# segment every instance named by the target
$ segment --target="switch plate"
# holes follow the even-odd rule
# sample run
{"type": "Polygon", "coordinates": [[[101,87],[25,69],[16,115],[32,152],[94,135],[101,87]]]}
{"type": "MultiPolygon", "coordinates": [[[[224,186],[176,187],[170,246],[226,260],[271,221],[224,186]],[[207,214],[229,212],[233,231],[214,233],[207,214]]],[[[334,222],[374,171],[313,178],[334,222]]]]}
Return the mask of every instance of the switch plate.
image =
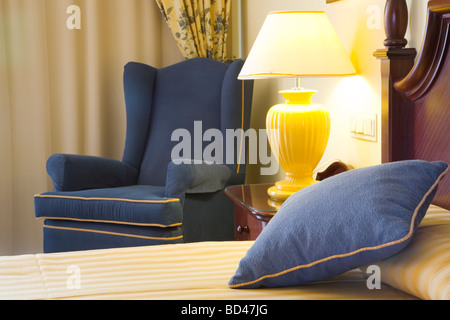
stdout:
{"type": "Polygon", "coordinates": [[[367,140],[372,141],[377,141],[377,115],[375,114],[360,113],[356,113],[351,116],[350,121],[350,128],[351,136],[355,138],[367,140]]]}

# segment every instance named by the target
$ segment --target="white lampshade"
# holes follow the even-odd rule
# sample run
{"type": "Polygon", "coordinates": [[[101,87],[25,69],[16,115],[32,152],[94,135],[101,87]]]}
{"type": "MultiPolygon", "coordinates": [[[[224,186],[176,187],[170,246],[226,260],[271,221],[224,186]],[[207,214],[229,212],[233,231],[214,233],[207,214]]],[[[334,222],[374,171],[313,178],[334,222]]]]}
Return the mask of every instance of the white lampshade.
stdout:
{"type": "Polygon", "coordinates": [[[297,77],[320,76],[346,76],[355,74],[356,72],[344,48],[325,13],[317,11],[302,12],[297,11],[293,12],[275,12],[269,13],[239,75],[239,79],[259,79],[275,77],[297,77]]]}

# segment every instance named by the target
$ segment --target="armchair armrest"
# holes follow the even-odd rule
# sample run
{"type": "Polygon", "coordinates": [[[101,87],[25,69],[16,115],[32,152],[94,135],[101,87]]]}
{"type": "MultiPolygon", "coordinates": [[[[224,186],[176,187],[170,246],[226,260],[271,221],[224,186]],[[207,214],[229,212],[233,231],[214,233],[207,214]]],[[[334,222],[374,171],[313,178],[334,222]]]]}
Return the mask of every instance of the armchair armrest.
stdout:
{"type": "Polygon", "coordinates": [[[174,162],[170,162],[168,166],[166,182],[166,196],[180,198],[183,202],[186,193],[208,193],[223,190],[230,180],[234,180],[236,175],[227,166],[220,164],[214,164],[200,163],[202,164],[187,163],[175,164],[174,162]]]}
{"type": "Polygon", "coordinates": [[[127,164],[120,161],[101,157],[78,155],[61,154],[54,154],[47,160],[47,171],[54,185],[54,191],[71,191],[126,186],[136,184],[138,173],[137,169],[127,164]]]}

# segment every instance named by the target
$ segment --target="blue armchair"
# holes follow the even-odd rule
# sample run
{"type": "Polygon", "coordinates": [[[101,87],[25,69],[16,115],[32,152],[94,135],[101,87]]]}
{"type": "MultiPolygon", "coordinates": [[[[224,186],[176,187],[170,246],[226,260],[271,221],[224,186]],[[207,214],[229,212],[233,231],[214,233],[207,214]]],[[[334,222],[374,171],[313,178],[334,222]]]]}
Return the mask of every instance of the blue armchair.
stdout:
{"type": "Polygon", "coordinates": [[[195,58],[164,68],[158,69],[140,63],[130,62],[124,68],[124,85],[127,119],[126,141],[122,161],[92,156],[61,154],[54,154],[47,160],[47,170],[55,189],[35,196],[35,216],[44,220],[44,253],[186,242],[232,240],[234,235],[232,202],[222,192],[227,185],[244,183],[245,177],[245,164],[238,164],[241,144],[225,142],[227,128],[248,130],[252,100],[253,82],[236,80],[244,61],[237,60],[229,64],[222,63],[206,58],[195,58]],[[206,132],[222,133],[223,141],[215,141],[207,138],[206,132]],[[210,163],[202,156],[206,147],[217,161],[210,163]],[[227,152],[233,152],[231,161],[226,161],[227,152]]]}

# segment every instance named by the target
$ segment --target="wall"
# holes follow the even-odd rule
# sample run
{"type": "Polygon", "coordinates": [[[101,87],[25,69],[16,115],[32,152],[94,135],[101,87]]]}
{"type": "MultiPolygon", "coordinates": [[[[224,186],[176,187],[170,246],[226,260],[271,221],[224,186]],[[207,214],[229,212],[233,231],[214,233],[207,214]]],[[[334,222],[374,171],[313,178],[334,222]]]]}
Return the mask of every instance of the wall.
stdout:
{"type": "MultiPolygon", "coordinates": [[[[383,47],[383,42],[385,38],[383,18],[384,14],[385,0],[343,0],[328,4],[323,0],[319,1],[297,0],[242,0],[244,57],[248,54],[268,12],[290,10],[321,10],[326,12],[349,55],[358,73],[356,77],[342,78],[314,78],[302,80],[302,87],[318,90],[314,97],[315,102],[323,104],[330,112],[332,124],[329,143],[326,151],[318,167],[325,166],[330,160],[339,159],[356,167],[370,166],[381,162],[380,119],[381,114],[380,63],[373,55],[374,51],[383,47]],[[377,114],[377,141],[373,142],[352,138],[350,134],[350,117],[355,112],[377,114]]],[[[255,80],[254,100],[251,124],[252,128],[264,128],[267,110],[274,104],[283,102],[283,98],[277,92],[294,86],[294,80],[288,79],[281,80],[255,80]]],[[[427,1],[419,0],[414,0],[412,5],[408,0],[411,16],[410,26],[414,36],[411,42],[416,48],[420,45],[425,22],[425,10],[427,1]]],[[[282,170],[275,176],[260,176],[260,165],[249,166],[248,183],[272,182],[280,179],[284,174],[282,170]]]]}

